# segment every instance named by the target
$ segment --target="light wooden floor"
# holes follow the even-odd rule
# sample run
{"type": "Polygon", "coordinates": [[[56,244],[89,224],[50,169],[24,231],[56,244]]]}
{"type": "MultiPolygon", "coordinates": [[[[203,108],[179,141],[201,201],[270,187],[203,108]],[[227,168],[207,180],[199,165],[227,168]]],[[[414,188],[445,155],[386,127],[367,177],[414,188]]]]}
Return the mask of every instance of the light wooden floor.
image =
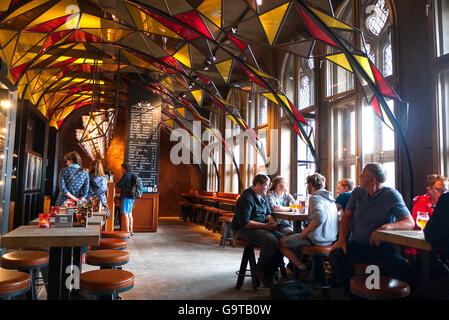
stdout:
{"type": "MultiPolygon", "coordinates": [[[[257,291],[252,290],[251,278],[246,278],[244,284],[240,290],[235,289],[237,277],[236,272],[240,266],[243,248],[227,246],[223,248],[219,246],[220,235],[206,229],[202,226],[189,222],[184,222],[176,218],[159,220],[157,233],[137,233],[128,240],[128,246],[127,250],[130,254],[130,262],[123,267],[135,275],[135,284],[133,289],[119,295],[125,300],[269,300],[270,290],[261,286],[257,291]]],[[[39,299],[46,299],[46,292],[42,287],[39,291],[39,299]]],[[[83,272],[99,268],[83,264],[83,272]]],[[[256,250],[256,260],[259,254],[256,250]]]]}

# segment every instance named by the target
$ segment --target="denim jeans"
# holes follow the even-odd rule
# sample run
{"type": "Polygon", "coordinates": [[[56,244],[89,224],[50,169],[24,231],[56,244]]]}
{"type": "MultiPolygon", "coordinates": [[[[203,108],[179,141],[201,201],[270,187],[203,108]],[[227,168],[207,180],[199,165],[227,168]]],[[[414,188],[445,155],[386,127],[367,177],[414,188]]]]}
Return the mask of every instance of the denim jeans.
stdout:
{"type": "Polygon", "coordinates": [[[347,242],[347,254],[344,254],[343,249],[337,249],[332,251],[329,256],[330,261],[333,273],[344,286],[346,290],[349,290],[349,284],[350,280],[355,274],[353,267],[353,264],[358,263],[370,263],[382,266],[382,272],[387,276],[408,282],[412,289],[417,286],[417,277],[413,269],[411,268],[406,259],[399,254],[395,252],[394,246],[382,243],[379,247],[368,245],[364,245],[353,242],[347,242]]]}
{"type": "Polygon", "coordinates": [[[250,242],[260,247],[260,254],[258,262],[258,267],[263,271],[265,275],[272,276],[277,269],[281,260],[283,256],[279,249],[279,240],[285,236],[279,231],[275,230],[269,231],[264,229],[260,229],[240,228],[237,232],[237,238],[250,242]]]}

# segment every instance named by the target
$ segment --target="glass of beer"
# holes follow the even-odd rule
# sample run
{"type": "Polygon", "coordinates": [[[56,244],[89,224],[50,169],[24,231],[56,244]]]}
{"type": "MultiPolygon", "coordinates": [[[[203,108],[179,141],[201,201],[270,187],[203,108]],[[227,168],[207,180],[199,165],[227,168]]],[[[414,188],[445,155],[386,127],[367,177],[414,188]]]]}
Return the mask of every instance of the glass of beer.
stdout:
{"type": "Polygon", "coordinates": [[[418,211],[417,214],[416,224],[418,225],[422,232],[426,225],[428,220],[429,220],[428,212],[426,212],[418,211]]]}

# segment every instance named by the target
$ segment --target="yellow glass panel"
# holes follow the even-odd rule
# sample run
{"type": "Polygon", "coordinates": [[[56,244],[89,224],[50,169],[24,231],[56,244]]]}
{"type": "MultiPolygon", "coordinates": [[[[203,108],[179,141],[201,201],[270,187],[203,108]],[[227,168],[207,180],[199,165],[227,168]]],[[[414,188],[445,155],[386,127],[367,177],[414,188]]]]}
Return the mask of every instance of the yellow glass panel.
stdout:
{"type": "Polygon", "coordinates": [[[46,38],[46,34],[39,34],[27,32],[22,32],[19,37],[17,45],[12,61],[12,67],[20,60],[20,64],[31,61],[37,54],[37,52],[28,55],[28,60],[24,57],[32,48],[32,47],[37,45],[39,47],[44,44],[44,38],[46,38]]]}
{"type": "Polygon", "coordinates": [[[173,121],[174,120],[169,119],[171,120],[166,120],[167,125],[169,126],[173,129],[174,128],[173,121]]]}
{"type": "Polygon", "coordinates": [[[338,21],[338,20],[323,13],[317,10],[310,7],[308,8],[315,13],[318,17],[319,18],[323,21],[326,26],[333,28],[338,28],[350,30],[354,30],[353,28],[349,26],[342,22],[338,21]]]}
{"type": "Polygon", "coordinates": [[[5,22],[10,20],[37,7],[49,1],[50,0],[34,0],[36,1],[32,1],[22,6],[10,13],[2,22],[5,22]]]}
{"type": "Polygon", "coordinates": [[[38,109],[48,120],[48,113],[44,100],[42,99],[38,107],[38,109]]]}
{"type": "Polygon", "coordinates": [[[227,84],[228,81],[230,72],[232,64],[232,59],[229,59],[215,65],[222,77],[227,84]]]}
{"type": "Polygon", "coordinates": [[[52,32],[64,31],[69,30],[78,29],[78,27],[80,19],[80,13],[74,13],[67,17],[67,18],[66,22],[52,32]]]}
{"type": "Polygon", "coordinates": [[[185,119],[186,115],[185,112],[185,108],[178,108],[176,109],[185,119]]]}
{"type": "Polygon", "coordinates": [[[17,33],[16,31],[2,30],[0,30],[0,47],[4,47],[8,41],[10,41],[17,33]]]}
{"type": "Polygon", "coordinates": [[[14,37],[3,49],[3,52],[6,58],[6,61],[5,61],[8,67],[11,67],[11,63],[14,55],[17,41],[18,37],[14,37]]]}
{"type": "Polygon", "coordinates": [[[291,108],[290,104],[286,96],[279,94],[278,95],[278,96],[288,108],[292,111],[291,108]]]}
{"type": "Polygon", "coordinates": [[[353,55],[359,64],[369,76],[373,83],[376,83],[373,72],[372,71],[370,63],[368,58],[363,56],[353,55]]]}
{"type": "Polygon", "coordinates": [[[277,104],[278,104],[277,100],[276,99],[272,93],[263,93],[262,95],[271,101],[277,104]]]}
{"type": "Polygon", "coordinates": [[[185,44],[182,48],[177,51],[173,56],[174,58],[189,68],[191,68],[190,52],[188,44],[185,44]]]}
{"type": "Polygon", "coordinates": [[[88,28],[99,29],[101,28],[101,20],[99,17],[88,14],[83,12],[80,19],[79,26],[80,29],[88,28]]]}
{"type": "MultiPolygon", "coordinates": [[[[125,38],[136,31],[133,30],[117,29],[103,28],[105,29],[101,29],[101,33],[100,33],[99,37],[109,42],[117,42],[125,38]]],[[[85,31],[89,32],[89,29],[85,31]]]]}
{"type": "Polygon", "coordinates": [[[233,121],[236,125],[240,125],[239,124],[234,117],[235,116],[229,115],[227,115],[227,119],[228,118],[233,121]]]}
{"type": "Polygon", "coordinates": [[[258,75],[262,77],[269,78],[269,79],[273,79],[274,78],[269,75],[255,68],[248,64],[245,65],[255,72],[258,75]]]}
{"type": "Polygon", "coordinates": [[[2,0],[0,3],[0,11],[6,11],[9,7],[10,4],[12,0],[2,0]]]}
{"type": "Polygon", "coordinates": [[[328,56],[325,58],[332,62],[349,71],[352,73],[353,71],[344,53],[341,53],[339,54],[328,56]]]}
{"type": "Polygon", "coordinates": [[[196,9],[205,16],[221,29],[221,10],[222,12],[221,4],[221,0],[206,0],[196,9]]]}
{"type": "Polygon", "coordinates": [[[167,89],[171,91],[174,91],[173,86],[171,80],[171,78],[169,77],[167,77],[161,81],[160,84],[163,86],[167,89]]]}
{"type": "Polygon", "coordinates": [[[141,11],[137,8],[130,4],[126,3],[126,5],[138,29],[139,30],[157,34],[169,37],[181,39],[183,38],[172,31],[168,28],[157,21],[150,16],[141,11]]]}
{"type": "Polygon", "coordinates": [[[381,109],[384,121],[386,125],[392,129],[394,128],[385,111],[383,105],[382,106],[380,102],[379,103],[380,109],[381,109]]]}
{"type": "Polygon", "coordinates": [[[197,90],[191,91],[191,93],[195,99],[199,106],[203,105],[202,104],[202,101],[203,91],[204,90],[201,89],[197,90]]]}
{"type": "Polygon", "coordinates": [[[124,50],[122,50],[129,62],[133,65],[148,69],[152,70],[161,71],[163,71],[159,69],[139,58],[131,54],[124,50]]]}
{"type": "Polygon", "coordinates": [[[274,41],[276,35],[280,26],[286,11],[290,3],[286,3],[286,4],[265,13],[259,16],[260,21],[269,41],[270,45],[272,45],[274,41]]]}
{"type": "Polygon", "coordinates": [[[74,13],[79,12],[79,8],[76,0],[62,0],[55,5],[49,9],[43,14],[31,22],[25,29],[38,25],[42,23],[68,15],[70,15],[74,13]]]}

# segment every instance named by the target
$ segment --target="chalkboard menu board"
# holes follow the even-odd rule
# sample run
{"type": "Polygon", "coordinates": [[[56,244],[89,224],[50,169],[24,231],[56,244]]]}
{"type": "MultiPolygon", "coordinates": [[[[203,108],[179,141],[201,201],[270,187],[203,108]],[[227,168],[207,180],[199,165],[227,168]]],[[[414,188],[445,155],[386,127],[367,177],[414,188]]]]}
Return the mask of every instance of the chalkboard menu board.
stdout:
{"type": "Polygon", "coordinates": [[[129,116],[126,155],[126,160],[129,165],[131,170],[137,173],[141,177],[145,193],[158,193],[158,167],[159,155],[160,133],[159,125],[161,116],[161,107],[152,105],[150,102],[140,102],[129,107],[129,116]]]}

